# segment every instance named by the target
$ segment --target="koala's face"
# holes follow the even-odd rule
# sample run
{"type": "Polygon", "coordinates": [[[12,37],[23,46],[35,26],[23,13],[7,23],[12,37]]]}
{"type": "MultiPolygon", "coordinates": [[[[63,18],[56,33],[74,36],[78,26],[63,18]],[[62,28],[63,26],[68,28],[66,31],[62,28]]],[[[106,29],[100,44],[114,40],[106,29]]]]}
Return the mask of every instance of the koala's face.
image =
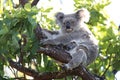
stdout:
{"type": "Polygon", "coordinates": [[[79,24],[79,19],[77,19],[75,14],[70,14],[66,15],[62,13],[59,13],[56,15],[58,23],[61,28],[62,32],[63,32],[67,33],[72,32],[76,29],[78,24],[79,24]]]}
{"type": "Polygon", "coordinates": [[[86,9],[82,9],[73,14],[66,14],[65,16],[65,14],[61,12],[57,13],[55,17],[56,17],[56,20],[58,24],[61,28],[62,32],[67,33],[75,31],[79,29],[80,27],[80,23],[87,21],[86,18],[87,20],[86,15],[89,15],[89,12],[87,11],[86,13],[86,9]],[[86,14],[87,12],[88,14],[86,14]]]}

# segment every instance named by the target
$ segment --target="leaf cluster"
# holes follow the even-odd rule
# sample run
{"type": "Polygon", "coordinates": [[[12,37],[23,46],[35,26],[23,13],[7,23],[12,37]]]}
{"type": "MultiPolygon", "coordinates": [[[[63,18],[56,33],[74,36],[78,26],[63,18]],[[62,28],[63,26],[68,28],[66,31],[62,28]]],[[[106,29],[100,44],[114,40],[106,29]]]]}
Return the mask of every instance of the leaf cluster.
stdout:
{"type": "MultiPolygon", "coordinates": [[[[28,65],[26,66],[29,68],[35,69],[35,70],[43,72],[48,71],[53,71],[58,70],[58,68],[51,58],[50,58],[46,56],[41,54],[37,54],[36,52],[40,45],[39,46],[39,42],[36,38],[34,33],[34,29],[36,28],[38,23],[38,19],[40,19],[40,23],[42,27],[44,27],[48,26],[49,28],[49,29],[53,26],[52,24],[54,23],[52,19],[48,18],[47,13],[48,13],[53,9],[51,8],[45,9],[43,8],[39,9],[35,6],[32,7],[30,3],[26,3],[24,6],[24,8],[22,7],[8,9],[4,9],[0,15],[0,55],[1,57],[0,58],[4,58],[2,59],[0,59],[1,64],[0,65],[0,73],[2,77],[4,74],[4,65],[9,66],[9,64],[8,60],[11,59],[17,61],[19,64],[19,62],[24,66],[28,65]],[[42,15],[38,16],[39,12],[42,15]],[[20,58],[22,58],[22,63],[20,59],[20,58]],[[25,37],[25,42],[24,40],[25,37]]],[[[18,77],[22,77],[17,75],[19,75],[19,73],[15,72],[13,72],[13,74],[18,76],[18,77]]]]}

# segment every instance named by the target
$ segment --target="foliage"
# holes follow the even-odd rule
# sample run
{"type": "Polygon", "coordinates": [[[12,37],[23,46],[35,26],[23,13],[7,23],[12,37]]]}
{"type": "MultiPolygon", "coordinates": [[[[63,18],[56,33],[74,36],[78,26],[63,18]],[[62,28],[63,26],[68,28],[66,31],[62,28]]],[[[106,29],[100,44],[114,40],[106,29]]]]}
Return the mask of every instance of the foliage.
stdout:
{"type": "MultiPolygon", "coordinates": [[[[52,18],[50,18],[47,16],[50,11],[51,13],[52,8],[48,8],[46,9],[42,7],[43,8],[38,9],[35,6],[31,7],[30,3],[28,3],[23,7],[25,8],[20,7],[16,8],[13,8],[12,2],[9,0],[6,2],[7,8],[9,5],[10,9],[6,8],[3,9],[3,5],[0,5],[1,6],[0,15],[0,56],[0,76],[3,76],[4,70],[3,72],[4,65],[9,66],[8,61],[9,58],[17,61],[18,57],[20,57],[21,53],[21,46],[20,44],[25,44],[23,47],[22,51],[24,52],[23,63],[24,65],[29,67],[30,68],[36,67],[35,68],[36,70],[45,72],[46,71],[55,71],[59,69],[59,68],[54,61],[50,58],[46,56],[41,54],[37,54],[36,51],[39,46],[38,44],[39,44],[35,37],[34,32],[33,32],[35,28],[37,25],[37,15],[39,11],[40,13],[40,22],[41,26],[48,29],[52,29],[57,28],[55,25],[55,23],[52,18]],[[23,40],[23,34],[27,37],[27,43],[26,43],[23,41],[20,43],[18,43],[22,40],[23,40]],[[1,58],[6,57],[3,59],[1,58]],[[27,62],[27,66],[26,64],[27,62]]],[[[120,44],[119,35],[117,32],[117,28],[113,22],[109,20],[109,16],[105,13],[104,8],[111,3],[110,2],[109,0],[101,0],[97,2],[96,1],[98,0],[74,0],[75,4],[75,8],[78,9],[84,7],[88,9],[91,13],[91,17],[89,22],[88,25],[91,30],[99,41],[100,50],[99,55],[96,61],[88,67],[90,71],[98,75],[105,76],[108,80],[113,79],[113,75],[112,71],[115,70],[119,70],[120,68],[120,58],[119,60],[120,54],[120,48],[119,50],[120,44]]],[[[18,76],[18,74],[16,73],[17,74],[13,73],[18,76]]]]}
{"type": "MultiPolygon", "coordinates": [[[[36,45],[37,43],[34,37],[33,30],[36,26],[37,25],[36,20],[36,14],[38,13],[38,9],[35,7],[31,7],[31,5],[30,4],[26,4],[24,10],[23,8],[11,9],[10,10],[4,9],[3,13],[1,13],[0,28],[0,55],[6,57],[6,60],[2,61],[4,62],[0,61],[3,63],[2,68],[4,65],[8,65],[7,63],[7,59],[11,58],[17,60],[16,57],[16,56],[20,56],[20,45],[19,41],[22,39],[22,35],[25,34],[27,37],[27,41],[28,41],[25,47],[24,48],[24,52],[26,52],[25,57],[27,56],[29,58],[25,58],[25,63],[30,61],[29,59],[33,58],[33,55],[35,55],[35,51],[37,46],[36,45]],[[29,51],[31,54],[30,56],[28,53],[29,51]]],[[[3,69],[0,70],[1,71],[3,71],[3,69]]]]}
{"type": "MultiPolygon", "coordinates": [[[[22,63],[24,66],[28,66],[29,68],[36,69],[38,71],[44,72],[45,71],[53,71],[57,70],[56,64],[48,57],[44,55],[37,54],[36,51],[38,49],[39,45],[39,43],[35,37],[34,30],[37,26],[37,16],[38,12],[42,12],[45,13],[41,15],[43,16],[42,18],[46,19],[46,22],[40,22],[45,25],[41,25],[43,26],[47,26],[51,25],[48,23],[52,20],[48,18],[45,14],[51,11],[50,10],[53,8],[46,9],[42,9],[44,8],[39,9],[35,6],[31,7],[31,5],[30,3],[26,3],[23,9],[23,7],[14,8],[10,9],[4,8],[4,10],[1,10],[0,19],[0,54],[1,58],[5,58],[4,59],[0,59],[1,64],[0,65],[0,75],[3,76],[4,74],[4,65],[9,66],[8,61],[10,59],[12,59],[19,62],[18,57],[22,57],[21,56],[22,53],[24,55],[22,63]],[[27,40],[26,41],[28,42],[24,42],[24,36],[25,36],[27,40]],[[45,23],[47,24],[44,24],[45,23]],[[48,24],[50,25],[47,25],[48,24]]],[[[20,77],[18,72],[13,72],[14,76],[17,77],[17,76],[20,77]]],[[[6,2],[6,4],[9,3],[7,6],[8,8],[8,6],[12,7],[12,6],[11,2],[6,2]],[[11,5],[11,6],[9,5],[10,3],[11,5]]]]}

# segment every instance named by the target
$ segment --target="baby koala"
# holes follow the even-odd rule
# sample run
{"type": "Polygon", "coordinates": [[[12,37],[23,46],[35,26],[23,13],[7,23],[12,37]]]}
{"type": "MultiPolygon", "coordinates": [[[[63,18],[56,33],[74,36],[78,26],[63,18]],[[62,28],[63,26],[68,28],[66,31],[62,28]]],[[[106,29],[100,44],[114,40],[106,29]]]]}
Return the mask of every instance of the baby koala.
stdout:
{"type": "Polygon", "coordinates": [[[42,30],[42,31],[46,36],[47,38],[43,40],[43,44],[46,45],[44,44],[54,45],[58,45],[62,44],[62,45],[66,46],[66,50],[72,57],[72,59],[66,64],[62,63],[64,64],[63,67],[68,70],[72,70],[72,69],[77,67],[81,64],[85,66],[86,66],[95,60],[98,54],[98,42],[92,33],[87,27],[84,23],[89,21],[89,18],[90,16],[88,10],[84,8],[83,8],[81,9],[76,12],[72,14],[65,14],[61,12],[59,12],[55,15],[57,24],[59,25],[60,29],[59,31],[55,31],[51,32],[46,30],[42,30]]]}

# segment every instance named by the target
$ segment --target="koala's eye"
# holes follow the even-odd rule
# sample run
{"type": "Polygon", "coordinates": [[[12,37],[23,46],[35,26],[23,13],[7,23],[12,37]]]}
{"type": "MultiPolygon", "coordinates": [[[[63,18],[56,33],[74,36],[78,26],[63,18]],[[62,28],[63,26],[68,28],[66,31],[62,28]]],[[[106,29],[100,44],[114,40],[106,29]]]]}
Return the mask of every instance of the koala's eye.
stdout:
{"type": "Polygon", "coordinates": [[[59,19],[63,19],[63,16],[60,16],[59,19]]]}
{"type": "Polygon", "coordinates": [[[63,24],[65,25],[67,23],[64,22],[63,24]]]}

